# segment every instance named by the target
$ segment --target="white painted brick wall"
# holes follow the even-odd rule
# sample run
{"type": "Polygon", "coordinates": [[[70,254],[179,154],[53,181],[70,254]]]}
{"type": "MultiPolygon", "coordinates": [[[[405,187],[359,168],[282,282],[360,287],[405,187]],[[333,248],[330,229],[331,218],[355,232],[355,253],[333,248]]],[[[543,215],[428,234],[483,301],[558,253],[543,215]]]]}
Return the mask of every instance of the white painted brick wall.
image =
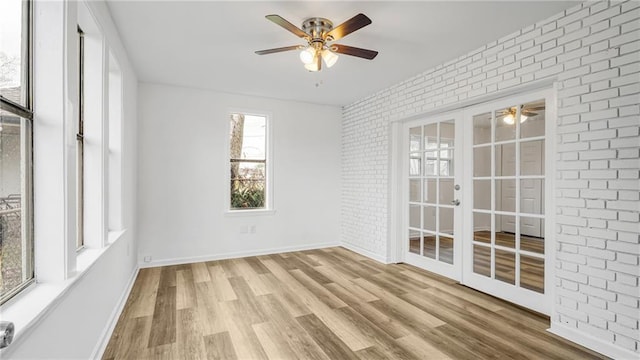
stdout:
{"type": "Polygon", "coordinates": [[[343,113],[342,152],[342,242],[385,257],[387,252],[389,201],[389,123],[393,121],[428,112],[472,98],[497,92],[536,80],[554,77],[558,84],[556,208],[546,210],[557,215],[556,313],[552,320],[599,338],[630,351],[640,352],[640,287],[640,227],[639,222],[640,158],[640,1],[614,2],[602,1],[584,3],[487,45],[345,107],[343,113]]]}

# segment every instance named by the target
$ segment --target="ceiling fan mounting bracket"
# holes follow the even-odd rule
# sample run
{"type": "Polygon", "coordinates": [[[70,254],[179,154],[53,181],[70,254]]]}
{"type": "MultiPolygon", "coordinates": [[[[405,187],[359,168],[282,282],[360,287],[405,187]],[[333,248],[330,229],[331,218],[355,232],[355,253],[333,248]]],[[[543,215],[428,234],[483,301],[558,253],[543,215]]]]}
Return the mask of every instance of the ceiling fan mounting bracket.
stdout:
{"type": "Polygon", "coordinates": [[[333,23],[329,20],[325,18],[315,17],[313,18],[309,18],[304,20],[302,24],[302,30],[310,36],[309,43],[330,41],[331,39],[327,38],[327,33],[333,29],[333,23]]]}

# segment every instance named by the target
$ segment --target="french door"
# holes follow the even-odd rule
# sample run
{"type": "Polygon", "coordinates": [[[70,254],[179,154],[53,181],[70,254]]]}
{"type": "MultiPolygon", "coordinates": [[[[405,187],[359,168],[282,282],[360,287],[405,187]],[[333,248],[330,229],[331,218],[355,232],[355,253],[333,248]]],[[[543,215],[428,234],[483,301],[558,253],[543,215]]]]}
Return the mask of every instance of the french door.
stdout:
{"type": "Polygon", "coordinates": [[[467,164],[464,183],[469,199],[463,208],[465,239],[463,243],[463,284],[545,314],[550,314],[552,299],[549,293],[553,284],[549,283],[550,255],[553,251],[548,240],[552,227],[548,226],[545,205],[551,201],[550,184],[552,180],[547,168],[553,161],[549,150],[550,142],[547,138],[553,118],[550,104],[553,100],[550,91],[540,91],[472,107],[465,110],[465,123],[469,126],[464,138],[465,144],[470,144],[465,148],[464,160],[467,164]]]}
{"type": "Polygon", "coordinates": [[[404,249],[406,262],[454,279],[459,280],[461,275],[461,255],[462,213],[461,209],[462,153],[462,114],[458,112],[411,122],[405,125],[404,132],[406,183],[406,210],[405,223],[406,235],[404,249]]]}
{"type": "Polygon", "coordinates": [[[456,112],[404,123],[404,215],[403,227],[405,234],[403,247],[404,261],[459,281],[468,286],[545,314],[550,314],[552,302],[552,257],[553,249],[549,239],[553,228],[552,220],[547,215],[546,205],[552,201],[551,189],[553,154],[550,149],[552,142],[549,136],[554,116],[552,91],[548,90],[516,96],[466,108],[456,112]]]}

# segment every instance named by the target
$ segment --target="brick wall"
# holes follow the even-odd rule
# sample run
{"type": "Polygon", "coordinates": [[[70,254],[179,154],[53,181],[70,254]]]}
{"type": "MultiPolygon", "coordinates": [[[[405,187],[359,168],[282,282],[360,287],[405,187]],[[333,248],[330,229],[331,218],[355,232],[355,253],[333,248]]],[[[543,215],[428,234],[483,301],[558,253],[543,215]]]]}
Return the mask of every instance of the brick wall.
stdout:
{"type": "Polygon", "coordinates": [[[640,353],[639,304],[640,250],[640,180],[640,1],[620,2],[588,2],[571,8],[555,16],[500,39],[458,58],[345,107],[343,111],[342,154],[342,243],[385,258],[388,246],[390,122],[463,102],[475,97],[492,94],[534,81],[551,78],[556,80],[558,91],[558,115],[556,133],[556,208],[546,210],[556,215],[556,309],[551,321],[567,326],[579,333],[593,336],[617,348],[640,353]]]}

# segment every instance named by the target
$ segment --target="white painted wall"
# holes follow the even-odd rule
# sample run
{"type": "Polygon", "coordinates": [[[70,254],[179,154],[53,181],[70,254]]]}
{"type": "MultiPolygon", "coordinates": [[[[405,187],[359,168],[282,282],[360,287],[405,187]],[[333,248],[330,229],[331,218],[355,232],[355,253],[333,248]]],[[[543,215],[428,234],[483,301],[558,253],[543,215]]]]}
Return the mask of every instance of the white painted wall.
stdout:
{"type": "Polygon", "coordinates": [[[636,358],[640,352],[640,197],[639,87],[640,65],[640,3],[636,1],[588,1],[495,41],[345,107],[343,112],[342,157],[341,240],[343,244],[373,257],[387,259],[392,222],[390,204],[395,203],[390,188],[390,136],[393,122],[474,102],[484,96],[510,96],[516,88],[539,86],[541,81],[556,85],[558,110],[556,133],[555,173],[547,174],[555,178],[555,205],[547,204],[547,213],[556,215],[555,239],[547,239],[556,242],[554,308],[551,331],[616,358],[636,358]]]}
{"type": "Polygon", "coordinates": [[[141,84],[139,90],[140,123],[138,148],[139,204],[139,259],[142,264],[145,255],[153,257],[151,265],[273,252],[293,249],[335,245],[339,242],[340,156],[340,136],[341,108],[246,96],[234,95],[180,87],[150,84],[141,84]],[[273,193],[275,214],[251,216],[225,216],[228,163],[226,157],[228,113],[232,109],[243,109],[256,112],[266,112],[271,115],[272,135],[273,193]],[[241,226],[256,226],[256,234],[240,234],[241,226]]]}
{"type": "MultiPolygon", "coordinates": [[[[100,257],[80,274],[76,273],[75,249],[71,253],[74,259],[66,259],[63,264],[56,259],[37,270],[38,283],[34,290],[26,291],[1,307],[3,320],[12,320],[8,315],[12,306],[24,304],[30,293],[48,293],[48,289],[64,289],[41,315],[28,327],[17,326],[18,335],[11,346],[3,350],[0,356],[4,359],[85,359],[96,356],[117,314],[117,310],[137,267],[136,254],[136,174],[137,78],[129,62],[107,8],[103,2],[89,1],[88,5],[104,35],[106,44],[117,59],[123,74],[123,99],[122,200],[123,236],[103,250],[91,250],[85,254],[102,251],[100,257]],[[54,274],[48,274],[42,270],[48,266],[58,271],[54,274]],[[68,267],[67,272],[59,267],[68,267]]],[[[65,173],[65,160],[75,158],[72,146],[67,146],[66,137],[75,135],[64,122],[73,120],[73,87],[76,81],[66,69],[74,68],[75,50],[73,46],[61,46],[75,37],[78,2],[37,1],[35,5],[36,21],[43,20],[36,27],[36,74],[36,104],[34,124],[34,161],[36,266],[46,258],[63,257],[66,218],[73,215],[63,209],[74,201],[73,191],[69,191],[68,182],[74,175],[65,173]]],[[[83,255],[78,257],[78,268],[83,268],[83,255]]]]}

